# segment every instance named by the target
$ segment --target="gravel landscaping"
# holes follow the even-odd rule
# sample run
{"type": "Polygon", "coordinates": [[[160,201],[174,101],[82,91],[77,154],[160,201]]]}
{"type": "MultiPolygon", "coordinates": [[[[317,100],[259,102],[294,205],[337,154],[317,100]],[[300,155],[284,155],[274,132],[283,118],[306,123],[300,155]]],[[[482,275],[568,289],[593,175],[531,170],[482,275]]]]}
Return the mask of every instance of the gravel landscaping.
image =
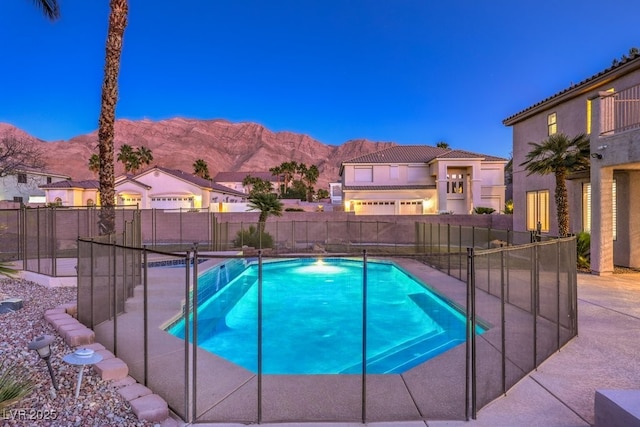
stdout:
{"type": "Polygon", "coordinates": [[[0,299],[11,298],[21,298],[24,305],[22,309],[0,315],[0,360],[6,360],[5,365],[14,362],[25,369],[31,374],[35,387],[29,395],[0,413],[0,426],[113,426],[154,426],[153,422],[139,421],[132,412],[129,404],[108,381],[103,381],[90,367],[85,367],[79,399],[74,399],[79,367],[66,364],[61,358],[65,355],[71,353],[75,350],[69,347],[43,317],[45,311],[76,299],[76,288],[45,288],[32,282],[19,279],[0,279],[0,299]],[[52,347],[51,363],[60,389],[54,390],[46,364],[35,351],[29,351],[27,347],[30,341],[41,334],[48,334],[55,337],[52,347]]]}

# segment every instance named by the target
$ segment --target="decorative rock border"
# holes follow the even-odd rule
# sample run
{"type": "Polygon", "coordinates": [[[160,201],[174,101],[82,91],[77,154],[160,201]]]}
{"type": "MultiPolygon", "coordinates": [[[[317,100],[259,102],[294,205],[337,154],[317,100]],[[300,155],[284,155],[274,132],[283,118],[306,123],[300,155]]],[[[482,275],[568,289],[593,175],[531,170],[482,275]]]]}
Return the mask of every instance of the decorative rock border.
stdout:
{"type": "Polygon", "coordinates": [[[93,365],[95,371],[104,381],[113,381],[112,385],[118,389],[118,393],[124,397],[130,404],[133,412],[139,419],[154,422],[161,422],[164,427],[177,426],[178,424],[174,419],[169,417],[168,405],[166,401],[128,375],[128,367],[125,362],[116,357],[101,344],[95,342],[95,333],[77,320],[77,306],[73,303],[67,303],[45,312],[44,317],[52,326],[70,347],[77,347],[90,348],[103,356],[103,360],[93,365]]]}

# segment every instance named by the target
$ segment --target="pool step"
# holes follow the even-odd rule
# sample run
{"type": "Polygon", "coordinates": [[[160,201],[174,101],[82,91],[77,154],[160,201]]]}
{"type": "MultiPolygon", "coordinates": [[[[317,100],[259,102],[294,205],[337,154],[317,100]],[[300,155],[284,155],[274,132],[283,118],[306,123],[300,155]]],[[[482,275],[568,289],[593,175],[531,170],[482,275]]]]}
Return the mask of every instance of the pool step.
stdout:
{"type": "Polygon", "coordinates": [[[227,286],[216,293],[207,303],[205,309],[198,311],[198,335],[204,339],[212,334],[221,327],[226,327],[224,321],[226,316],[237,303],[258,280],[257,275],[246,275],[235,282],[233,286],[227,286]]]}
{"type": "MultiPolygon", "coordinates": [[[[432,332],[422,336],[409,340],[373,356],[367,359],[367,372],[371,374],[380,374],[401,373],[463,342],[465,340],[450,335],[445,332],[432,332]]],[[[362,363],[357,363],[342,371],[343,374],[353,374],[362,372],[362,363]]]]}

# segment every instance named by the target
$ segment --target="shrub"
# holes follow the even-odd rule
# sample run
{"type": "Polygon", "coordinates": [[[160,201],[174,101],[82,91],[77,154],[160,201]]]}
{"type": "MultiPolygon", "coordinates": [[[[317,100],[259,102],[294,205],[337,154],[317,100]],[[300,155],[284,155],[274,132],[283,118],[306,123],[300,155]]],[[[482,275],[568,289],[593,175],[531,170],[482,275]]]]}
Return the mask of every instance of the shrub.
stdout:
{"type": "Polygon", "coordinates": [[[12,404],[18,401],[31,392],[34,386],[32,381],[28,374],[24,369],[20,369],[17,365],[6,365],[4,360],[0,365],[0,410],[3,410],[12,404]]]}
{"type": "Polygon", "coordinates": [[[304,212],[304,209],[300,208],[285,208],[285,212],[304,212]]]}
{"type": "Polygon", "coordinates": [[[237,232],[236,237],[233,241],[234,247],[238,247],[247,246],[256,248],[260,249],[265,248],[273,248],[273,237],[269,233],[265,232],[259,233],[258,228],[254,226],[251,226],[247,229],[241,230],[237,232]]]}
{"type": "Polygon", "coordinates": [[[495,209],[488,207],[477,207],[473,209],[476,214],[491,214],[495,212],[495,209]]]}
{"type": "Polygon", "coordinates": [[[587,232],[580,232],[577,236],[576,244],[577,248],[577,263],[579,268],[590,268],[590,234],[587,232]]]}
{"type": "Polygon", "coordinates": [[[514,204],[512,199],[505,201],[504,214],[513,214],[513,212],[514,204]]]}

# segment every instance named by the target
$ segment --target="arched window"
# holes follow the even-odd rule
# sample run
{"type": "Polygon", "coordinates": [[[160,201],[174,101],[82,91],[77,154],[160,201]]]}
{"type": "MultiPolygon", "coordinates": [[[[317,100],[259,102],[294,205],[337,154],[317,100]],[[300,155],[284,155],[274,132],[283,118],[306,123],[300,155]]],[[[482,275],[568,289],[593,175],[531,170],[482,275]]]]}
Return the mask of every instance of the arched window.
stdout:
{"type": "Polygon", "coordinates": [[[89,199],[86,201],[86,205],[89,207],[95,206],[95,202],[91,199],[89,199]]]}
{"type": "Polygon", "coordinates": [[[58,206],[62,206],[62,199],[60,197],[56,197],[53,203],[53,205],[58,206]]]}

